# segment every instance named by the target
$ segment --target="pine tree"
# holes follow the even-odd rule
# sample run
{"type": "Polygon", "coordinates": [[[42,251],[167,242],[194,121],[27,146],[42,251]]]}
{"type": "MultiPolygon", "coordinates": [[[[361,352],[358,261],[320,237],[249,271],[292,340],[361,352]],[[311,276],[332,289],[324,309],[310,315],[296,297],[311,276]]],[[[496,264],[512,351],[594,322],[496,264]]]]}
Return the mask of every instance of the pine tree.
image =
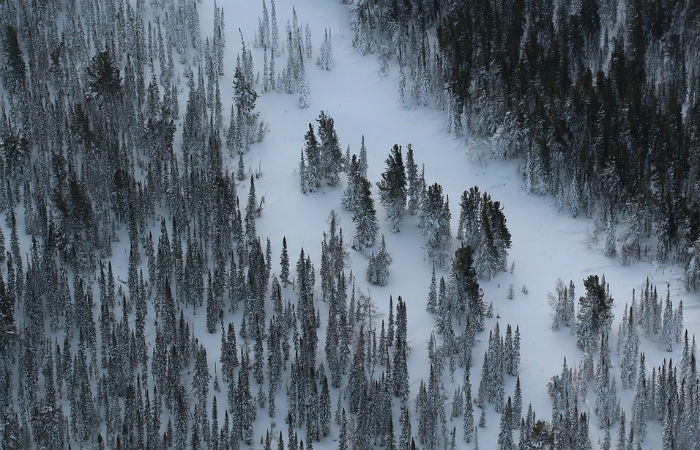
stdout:
{"type": "Polygon", "coordinates": [[[513,417],[513,429],[518,428],[520,425],[522,413],[522,395],[519,375],[516,379],[512,413],[513,417]]]}
{"type": "Polygon", "coordinates": [[[426,198],[422,205],[419,223],[423,233],[426,236],[428,256],[438,267],[444,267],[447,261],[451,238],[450,229],[450,220],[449,203],[443,195],[443,188],[436,183],[428,188],[426,198]]]}
{"type": "Polygon", "coordinates": [[[597,275],[591,275],[583,281],[586,289],[586,296],[579,299],[579,307],[577,327],[577,342],[579,347],[583,348],[597,341],[602,334],[607,334],[614,316],[612,312],[613,299],[607,293],[604,281],[600,281],[597,275]]]}
{"type": "Polygon", "coordinates": [[[471,390],[471,384],[469,378],[469,367],[465,367],[464,386],[463,388],[465,401],[464,406],[464,415],[463,422],[464,438],[465,442],[470,442],[474,436],[475,427],[473,413],[473,406],[471,390]]]}
{"type": "Polygon", "coordinates": [[[8,352],[13,345],[16,336],[16,332],[14,320],[14,302],[12,293],[7,291],[2,277],[2,273],[0,269],[0,351],[4,356],[8,352]]]}
{"type": "Polygon", "coordinates": [[[676,443],[674,414],[673,412],[671,399],[669,398],[664,409],[663,423],[662,440],[663,450],[672,450],[676,448],[677,442],[676,443]]]}
{"type": "Polygon", "coordinates": [[[245,225],[245,231],[246,241],[249,246],[254,246],[257,239],[256,227],[255,220],[257,216],[257,207],[258,209],[255,187],[254,177],[251,174],[250,181],[250,186],[247,205],[246,204],[245,225]]]}
{"type": "Polygon", "coordinates": [[[357,187],[358,181],[360,177],[359,170],[359,164],[356,155],[352,155],[351,159],[347,163],[347,184],[346,189],[343,195],[342,203],[345,210],[352,212],[354,209],[358,192],[357,187]]]}
{"type": "Polygon", "coordinates": [[[373,253],[370,259],[367,271],[367,278],[370,283],[382,286],[386,286],[388,282],[389,272],[389,266],[392,262],[392,258],[386,249],[385,237],[382,234],[382,238],[379,250],[376,255],[373,253]]]}
{"type": "Polygon", "coordinates": [[[337,185],[339,181],[338,175],[342,169],[342,160],[343,158],[338,139],[334,126],[334,121],[332,117],[328,116],[325,112],[321,111],[317,120],[318,124],[318,129],[320,141],[320,148],[322,161],[321,170],[328,185],[333,186],[337,185]]]}
{"type": "Polygon", "coordinates": [[[520,342],[521,340],[520,335],[519,326],[516,326],[516,329],[513,340],[512,355],[512,370],[511,374],[515,376],[519,376],[520,354],[520,342]]]}
{"type": "Polygon", "coordinates": [[[318,58],[317,63],[322,69],[328,71],[332,69],[334,61],[332,55],[331,32],[329,29],[326,29],[324,35],[324,39],[319,51],[321,52],[318,58]]]}
{"type": "Polygon", "coordinates": [[[363,326],[361,326],[358,340],[353,358],[351,369],[348,380],[348,391],[350,410],[351,413],[355,413],[358,411],[362,398],[363,393],[362,392],[366,383],[366,376],[364,367],[365,361],[365,350],[364,331],[363,326]]]}
{"type": "Polygon", "coordinates": [[[304,178],[302,182],[305,187],[307,192],[314,192],[320,187],[323,176],[322,167],[322,159],[320,147],[315,134],[312,124],[309,124],[309,128],[304,137],[304,147],[302,155],[302,164],[304,164],[304,155],[306,159],[305,168],[303,172],[304,178]]]}
{"type": "Polygon", "coordinates": [[[403,407],[401,410],[400,425],[400,432],[399,439],[397,444],[398,450],[410,450],[411,440],[412,436],[411,429],[411,424],[407,407],[403,407]]]}
{"type": "Polygon", "coordinates": [[[339,434],[338,441],[338,450],[348,450],[348,438],[347,421],[344,407],[342,411],[342,416],[339,434]]]}
{"type": "Polygon", "coordinates": [[[433,264],[432,270],[431,281],[428,296],[426,308],[427,311],[433,314],[437,312],[437,289],[435,273],[435,267],[433,264]]]}
{"type": "Polygon", "coordinates": [[[637,388],[633,402],[632,419],[632,428],[636,437],[638,442],[642,442],[646,436],[647,414],[648,407],[645,359],[644,353],[641,353],[640,358],[640,362],[639,377],[637,381],[637,388]]]}
{"type": "Polygon", "coordinates": [[[417,170],[417,166],[414,160],[414,152],[411,144],[407,144],[406,169],[407,192],[408,202],[407,209],[409,214],[413,215],[417,214],[419,208],[420,194],[420,185],[417,170]]]}
{"type": "Polygon", "coordinates": [[[512,423],[513,421],[511,399],[512,398],[508,397],[505,408],[501,416],[500,429],[498,440],[498,447],[502,450],[511,450],[514,445],[512,433],[512,423]]]}
{"type": "Polygon", "coordinates": [[[355,206],[353,209],[353,221],[355,225],[355,236],[353,242],[353,248],[360,251],[374,244],[378,230],[378,226],[376,216],[376,212],[370,190],[370,184],[365,178],[359,178],[357,183],[358,193],[355,206]]]}
{"type": "Polygon", "coordinates": [[[391,222],[393,231],[397,233],[400,229],[400,224],[407,199],[406,178],[401,149],[398,145],[394,145],[389,156],[386,160],[386,168],[382,175],[382,180],[377,183],[381,202],[387,211],[387,216],[391,222]]]}
{"type": "Polygon", "coordinates": [[[614,220],[611,213],[608,219],[606,234],[606,244],[604,254],[609,257],[614,257],[616,254],[616,228],[614,220]]]}
{"type": "Polygon", "coordinates": [[[474,334],[483,329],[483,321],[486,313],[486,309],[483,300],[483,293],[479,285],[475,269],[473,266],[472,249],[468,245],[467,247],[461,247],[455,251],[450,274],[450,289],[452,306],[461,314],[467,313],[474,334]]]}
{"type": "Polygon", "coordinates": [[[215,300],[212,287],[211,277],[211,273],[209,273],[209,277],[207,293],[206,318],[206,325],[208,333],[214,333],[216,330],[217,321],[219,316],[219,311],[218,302],[215,300]]]}
{"type": "Polygon", "coordinates": [[[358,160],[358,172],[359,176],[363,178],[367,178],[368,165],[367,156],[367,152],[364,135],[362,135],[361,142],[360,152],[358,160]]]}
{"type": "Polygon", "coordinates": [[[671,352],[673,349],[673,344],[675,340],[675,334],[673,316],[673,312],[670,297],[670,287],[668,287],[664,310],[663,318],[662,331],[662,341],[664,345],[667,352],[671,352]]]}
{"type": "Polygon", "coordinates": [[[625,450],[626,437],[625,424],[625,415],[623,410],[620,417],[620,424],[618,428],[616,446],[616,450],[625,450]]]}
{"type": "Polygon", "coordinates": [[[285,287],[289,282],[289,259],[287,247],[286,236],[284,236],[282,243],[282,248],[280,260],[280,264],[281,268],[280,272],[280,276],[285,287]]]}
{"type": "Polygon", "coordinates": [[[684,301],[680,300],[674,312],[673,323],[675,342],[677,343],[681,343],[682,336],[683,332],[683,302],[684,301]]]}

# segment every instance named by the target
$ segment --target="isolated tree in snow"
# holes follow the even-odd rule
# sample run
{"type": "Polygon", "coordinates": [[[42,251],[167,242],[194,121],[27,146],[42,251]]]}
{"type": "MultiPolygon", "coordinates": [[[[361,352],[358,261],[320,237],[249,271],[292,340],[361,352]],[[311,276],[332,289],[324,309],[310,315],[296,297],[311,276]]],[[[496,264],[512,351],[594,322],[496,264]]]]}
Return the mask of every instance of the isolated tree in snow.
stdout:
{"type": "Polygon", "coordinates": [[[331,37],[331,33],[330,29],[324,29],[324,39],[319,50],[320,54],[317,60],[317,64],[324,70],[328,71],[332,69],[334,62],[332,51],[331,37]]]}

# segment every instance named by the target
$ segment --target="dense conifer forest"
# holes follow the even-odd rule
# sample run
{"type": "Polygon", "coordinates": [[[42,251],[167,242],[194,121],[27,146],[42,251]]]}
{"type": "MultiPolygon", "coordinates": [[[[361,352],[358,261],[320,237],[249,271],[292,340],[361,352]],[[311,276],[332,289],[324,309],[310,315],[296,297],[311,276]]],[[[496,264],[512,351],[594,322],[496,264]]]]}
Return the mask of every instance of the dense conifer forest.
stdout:
{"type": "MultiPolygon", "coordinates": [[[[694,0],[557,0],[358,0],[222,2],[195,0],[0,0],[0,449],[196,449],[412,449],[497,447],[501,449],[633,448],[700,449],[700,416],[695,319],[684,321],[684,308],[697,314],[700,271],[700,6],[694,0]],[[532,195],[552,198],[558,214],[591,222],[588,238],[609,265],[582,263],[573,280],[545,261],[512,257],[517,234],[498,183],[459,177],[460,190],[440,172],[442,161],[416,144],[409,126],[382,148],[361,132],[348,139],[350,120],[342,102],[327,101],[323,93],[362,54],[358,71],[370,66],[379,79],[390,79],[400,108],[441,110],[445,128],[463,147],[480,149],[474,157],[484,164],[517,161],[516,184],[532,195]],[[521,265],[540,264],[549,292],[532,294],[518,276],[521,265]],[[623,293],[603,274],[621,265],[632,266],[636,289],[623,293]],[[540,337],[571,343],[565,354],[542,347],[540,337]],[[538,357],[562,364],[556,374],[543,372],[538,357]],[[322,208],[323,219],[313,222],[303,214],[322,208]],[[679,276],[647,272],[652,263],[679,276]],[[258,18],[243,30],[238,15],[258,18]],[[520,301],[531,317],[514,315],[520,301]],[[282,213],[285,202],[299,210],[282,213]]],[[[349,97],[365,112],[374,106],[349,97]]]]}

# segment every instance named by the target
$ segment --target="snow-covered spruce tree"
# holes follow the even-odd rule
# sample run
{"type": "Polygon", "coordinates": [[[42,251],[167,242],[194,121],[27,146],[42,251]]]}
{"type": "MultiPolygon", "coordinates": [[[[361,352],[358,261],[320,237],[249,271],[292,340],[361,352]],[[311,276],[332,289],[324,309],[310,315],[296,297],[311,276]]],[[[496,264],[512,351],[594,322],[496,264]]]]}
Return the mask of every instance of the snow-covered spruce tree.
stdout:
{"type": "Polygon", "coordinates": [[[580,348],[585,348],[595,342],[599,341],[602,335],[607,335],[609,331],[614,315],[612,311],[613,300],[609,295],[606,288],[604,276],[602,280],[596,275],[591,275],[584,280],[584,286],[586,289],[586,295],[579,298],[579,311],[577,317],[576,331],[577,335],[577,343],[580,348]]]}
{"type": "Polygon", "coordinates": [[[514,446],[512,431],[512,409],[511,398],[508,397],[505,408],[501,416],[500,427],[500,431],[498,437],[498,446],[500,450],[512,450],[514,446]]]}
{"type": "Polygon", "coordinates": [[[562,280],[558,279],[555,286],[555,290],[556,296],[549,291],[547,295],[549,303],[553,310],[552,313],[552,324],[551,326],[553,330],[557,330],[563,326],[565,301],[565,288],[562,280]]]}
{"type": "Polygon", "coordinates": [[[283,236],[282,245],[282,249],[280,259],[280,276],[282,283],[286,286],[289,282],[289,258],[288,254],[286,236],[283,236]]]}
{"type": "Polygon", "coordinates": [[[621,324],[621,328],[625,331],[618,336],[618,342],[622,341],[622,361],[620,367],[621,385],[623,389],[631,388],[635,381],[637,374],[637,358],[639,341],[636,330],[636,323],[634,317],[634,309],[630,307],[626,323],[621,324]]]}
{"type": "Polygon", "coordinates": [[[325,71],[329,71],[333,68],[334,62],[332,52],[331,33],[331,29],[324,29],[324,39],[319,50],[320,53],[316,63],[325,71]]]}
{"type": "Polygon", "coordinates": [[[650,402],[646,377],[645,356],[641,352],[639,364],[639,377],[637,383],[636,391],[632,407],[632,416],[631,425],[638,442],[642,442],[646,438],[648,413],[650,402]]]}
{"type": "Polygon", "coordinates": [[[469,367],[465,367],[465,372],[463,388],[464,394],[464,401],[465,401],[463,409],[464,412],[463,423],[464,438],[465,442],[471,442],[474,435],[475,426],[473,412],[473,404],[471,390],[471,385],[469,377],[469,367]]]}
{"type": "Polygon", "coordinates": [[[433,264],[431,278],[431,282],[429,288],[428,297],[426,303],[426,310],[433,314],[437,312],[437,287],[435,273],[435,267],[433,264]]]}
{"type": "Polygon", "coordinates": [[[207,293],[206,316],[206,325],[208,333],[213,333],[216,331],[217,323],[219,315],[219,307],[217,302],[214,297],[211,279],[211,273],[209,273],[208,286],[207,293]]]}
{"type": "Polygon", "coordinates": [[[304,146],[301,159],[300,170],[302,192],[313,192],[320,188],[323,177],[321,151],[312,124],[309,124],[309,128],[304,137],[304,146]]]}
{"type": "Polygon", "coordinates": [[[251,144],[257,142],[261,141],[264,134],[264,125],[258,121],[259,117],[259,113],[255,112],[255,105],[257,98],[257,94],[254,89],[254,81],[252,75],[252,69],[247,69],[247,67],[252,67],[252,55],[243,43],[241,56],[237,59],[237,63],[234,74],[233,87],[235,112],[236,114],[235,123],[232,115],[229,131],[231,138],[226,140],[230,149],[242,153],[247,152],[251,144]]]}
{"type": "Polygon", "coordinates": [[[358,340],[353,357],[352,365],[348,379],[348,383],[347,390],[349,398],[350,413],[356,413],[359,409],[362,400],[363,390],[366,384],[365,361],[365,350],[364,329],[362,324],[359,331],[358,340]]]}
{"type": "Polygon", "coordinates": [[[396,343],[394,352],[393,369],[393,391],[394,395],[404,401],[408,400],[409,390],[409,376],[407,362],[407,354],[405,336],[396,334],[396,343]]]}
{"type": "Polygon", "coordinates": [[[358,158],[358,172],[361,177],[367,178],[368,163],[367,158],[367,152],[364,135],[362,135],[361,141],[360,152],[358,158]]]}
{"type": "Polygon", "coordinates": [[[349,162],[349,166],[347,170],[347,185],[343,195],[342,201],[343,209],[352,212],[356,201],[357,187],[357,182],[360,177],[357,155],[353,154],[349,162]]]}
{"type": "Polygon", "coordinates": [[[321,171],[325,180],[328,185],[333,186],[337,185],[339,181],[338,175],[342,169],[342,163],[343,157],[337,135],[334,126],[334,120],[323,111],[321,111],[317,120],[320,143],[321,163],[321,171]]]}
{"type": "Polygon", "coordinates": [[[302,69],[299,73],[299,78],[298,82],[299,86],[299,92],[297,101],[299,108],[304,109],[308,108],[310,105],[310,95],[311,95],[309,83],[306,75],[305,70],[302,63],[302,69]]]}
{"type": "Polygon", "coordinates": [[[498,272],[506,269],[507,250],[511,245],[511,236],[506,225],[506,220],[499,202],[493,201],[487,193],[480,193],[476,185],[468,191],[463,192],[460,204],[461,208],[457,234],[457,238],[474,249],[476,267],[480,277],[490,278],[498,272]]]}
{"type": "Polygon", "coordinates": [[[355,234],[352,247],[356,250],[361,251],[374,245],[378,230],[374,201],[371,194],[369,181],[360,177],[357,181],[357,193],[356,202],[353,211],[353,221],[355,225],[355,234]]]}
{"type": "Polygon", "coordinates": [[[421,208],[419,223],[421,229],[426,238],[427,255],[429,259],[439,267],[444,267],[447,262],[451,242],[449,202],[443,194],[443,190],[441,185],[436,183],[428,187],[426,196],[421,208]]]}
{"type": "Polygon", "coordinates": [[[389,267],[392,262],[392,258],[386,249],[385,237],[382,235],[381,243],[379,249],[375,256],[374,252],[370,258],[367,271],[367,278],[370,283],[382,286],[386,286],[388,282],[389,272],[389,267]]]}
{"type": "Polygon", "coordinates": [[[396,232],[400,231],[400,224],[406,204],[407,197],[406,180],[406,175],[402,157],[401,148],[395,144],[386,160],[386,170],[381,174],[382,180],[376,183],[379,190],[380,201],[387,211],[387,216],[391,222],[393,231],[396,232]]]}
{"type": "Polygon", "coordinates": [[[408,202],[407,207],[408,214],[414,215],[418,213],[420,204],[420,182],[418,175],[417,166],[414,160],[414,154],[412,145],[409,143],[407,146],[406,162],[405,167],[406,171],[407,193],[408,202]]]}
{"type": "Polygon", "coordinates": [[[662,334],[661,339],[666,351],[670,353],[673,349],[673,345],[675,340],[675,334],[673,320],[673,312],[670,297],[670,285],[667,289],[667,294],[664,309],[662,327],[662,334]]]}
{"type": "Polygon", "coordinates": [[[616,393],[616,384],[615,377],[610,375],[610,365],[609,350],[607,342],[607,335],[603,334],[601,338],[600,351],[600,356],[597,369],[597,385],[595,411],[599,419],[600,427],[608,427],[614,424],[618,418],[619,414],[619,404],[616,393]]]}
{"type": "Polygon", "coordinates": [[[484,318],[486,313],[486,309],[483,300],[483,292],[479,285],[476,273],[473,264],[472,250],[470,246],[465,247],[463,246],[455,251],[452,261],[449,282],[449,307],[459,314],[465,316],[474,335],[483,329],[484,318]]]}
{"type": "Polygon", "coordinates": [[[397,442],[397,448],[403,450],[408,449],[410,450],[411,440],[412,440],[411,425],[408,408],[409,407],[405,406],[401,408],[400,425],[400,431],[399,438],[397,442]]]}
{"type": "Polygon", "coordinates": [[[609,257],[614,257],[617,253],[616,249],[617,245],[616,226],[614,218],[611,212],[607,218],[606,235],[604,254],[609,257]]]}

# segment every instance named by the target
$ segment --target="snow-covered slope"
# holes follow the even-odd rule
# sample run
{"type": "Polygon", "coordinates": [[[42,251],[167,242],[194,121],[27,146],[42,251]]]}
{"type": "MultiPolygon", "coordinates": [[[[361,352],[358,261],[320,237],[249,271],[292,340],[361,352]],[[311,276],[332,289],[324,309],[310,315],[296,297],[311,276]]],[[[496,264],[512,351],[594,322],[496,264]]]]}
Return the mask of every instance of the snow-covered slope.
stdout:
{"type": "MultiPolygon", "coordinates": [[[[700,330],[698,297],[684,293],[679,267],[645,263],[623,266],[586,245],[592,223],[584,218],[574,219],[557,212],[552,199],[525,194],[514,162],[474,163],[469,154],[478,153],[479,142],[466,145],[445,132],[443,111],[421,109],[405,110],[399,104],[395,69],[382,78],[376,56],[360,56],[353,47],[347,7],[335,1],[299,0],[278,0],[276,5],[281,34],[294,6],[301,23],[309,23],[312,32],[315,58],[326,27],[332,29],[335,67],[327,72],[309,63],[307,71],[311,93],[309,109],[299,109],[296,95],[269,93],[259,96],[258,109],[271,130],[262,144],[255,145],[245,157],[246,167],[261,168],[264,177],[256,181],[257,195],[266,199],[263,213],[258,222],[258,234],[271,240],[274,259],[277,263],[283,234],[287,239],[293,262],[302,247],[310,253],[317,268],[322,236],[330,209],[339,212],[346,238],[353,234],[351,217],[341,209],[342,187],[325,188],[315,194],[301,195],[297,170],[303,134],[322,109],[334,118],[342,148],[357,152],[362,134],[367,142],[370,182],[378,181],[391,145],[412,143],[418,164],[424,164],[427,182],[440,182],[449,196],[454,230],[461,192],[476,184],[502,203],[513,243],[508,260],[514,264],[514,273],[502,273],[492,280],[482,282],[486,301],[492,301],[499,319],[489,319],[487,330],[497,321],[521,326],[521,377],[524,406],[531,402],[540,417],[549,419],[551,408],[545,384],[560,369],[564,356],[571,363],[583,357],[568,330],[553,332],[546,293],[553,290],[556,279],[573,280],[581,294],[583,278],[590,274],[605,274],[615,300],[616,330],[625,304],[631,301],[632,288],[639,289],[647,277],[660,287],[670,283],[672,298],[685,300],[685,326],[692,334],[700,330]],[[515,288],[515,299],[507,300],[505,292],[511,283],[515,288]],[[520,290],[526,284],[527,295],[520,290]]],[[[425,258],[424,241],[413,216],[405,218],[401,233],[392,233],[382,208],[378,207],[381,229],[394,260],[388,287],[369,287],[364,278],[368,258],[350,249],[349,265],[358,279],[358,289],[370,293],[378,309],[386,319],[389,295],[402,296],[408,305],[409,373],[412,406],[420,379],[428,377],[428,340],[433,328],[433,317],[425,311],[431,265],[425,258]]],[[[239,27],[249,44],[253,39],[261,9],[260,2],[236,0],[223,3],[226,16],[226,75],[222,81],[222,95],[226,112],[231,98],[231,78],[236,54],[240,49],[239,27]]],[[[488,404],[487,427],[479,436],[482,448],[496,448],[499,415],[488,404]]],[[[678,359],[678,351],[668,354],[657,343],[642,341],[649,366],[659,366],[663,358],[678,359]]],[[[487,334],[481,333],[473,353],[476,359],[472,373],[472,387],[478,386],[482,356],[487,343],[487,334]]],[[[210,366],[219,361],[219,332],[199,337],[206,339],[210,366]]],[[[206,35],[213,20],[213,0],[204,0],[199,6],[202,28],[206,35]]],[[[645,447],[660,448],[660,427],[652,423],[645,447]]],[[[634,391],[623,391],[620,395],[624,409],[629,410],[634,391]]],[[[256,423],[256,441],[270,424],[260,417],[256,423]]],[[[262,50],[253,49],[257,71],[262,67],[262,50]]],[[[126,273],[126,260],[115,260],[117,272],[126,273]]],[[[280,394],[278,417],[284,417],[284,392],[280,394]]],[[[512,395],[514,379],[507,376],[506,395],[512,395]]],[[[595,443],[601,431],[591,424],[591,439],[595,443]]],[[[248,181],[239,185],[239,196],[247,192],[248,181]]],[[[335,444],[325,439],[317,447],[332,448],[335,444]]],[[[277,67],[283,67],[285,53],[277,57],[277,67]]],[[[461,437],[461,422],[457,418],[453,424],[461,437]]],[[[455,389],[447,378],[445,392],[450,393],[455,389]]],[[[233,171],[237,161],[231,157],[227,163],[233,171]]],[[[592,395],[584,403],[592,413],[592,395]]],[[[333,406],[339,394],[335,389],[331,395],[333,406]]],[[[324,326],[318,331],[322,349],[324,326]]],[[[460,368],[454,378],[459,383],[462,378],[460,368]]],[[[204,317],[200,313],[198,319],[204,329],[204,317]]],[[[394,422],[399,423],[396,408],[394,422]]],[[[223,412],[225,402],[218,402],[223,412]]]]}

